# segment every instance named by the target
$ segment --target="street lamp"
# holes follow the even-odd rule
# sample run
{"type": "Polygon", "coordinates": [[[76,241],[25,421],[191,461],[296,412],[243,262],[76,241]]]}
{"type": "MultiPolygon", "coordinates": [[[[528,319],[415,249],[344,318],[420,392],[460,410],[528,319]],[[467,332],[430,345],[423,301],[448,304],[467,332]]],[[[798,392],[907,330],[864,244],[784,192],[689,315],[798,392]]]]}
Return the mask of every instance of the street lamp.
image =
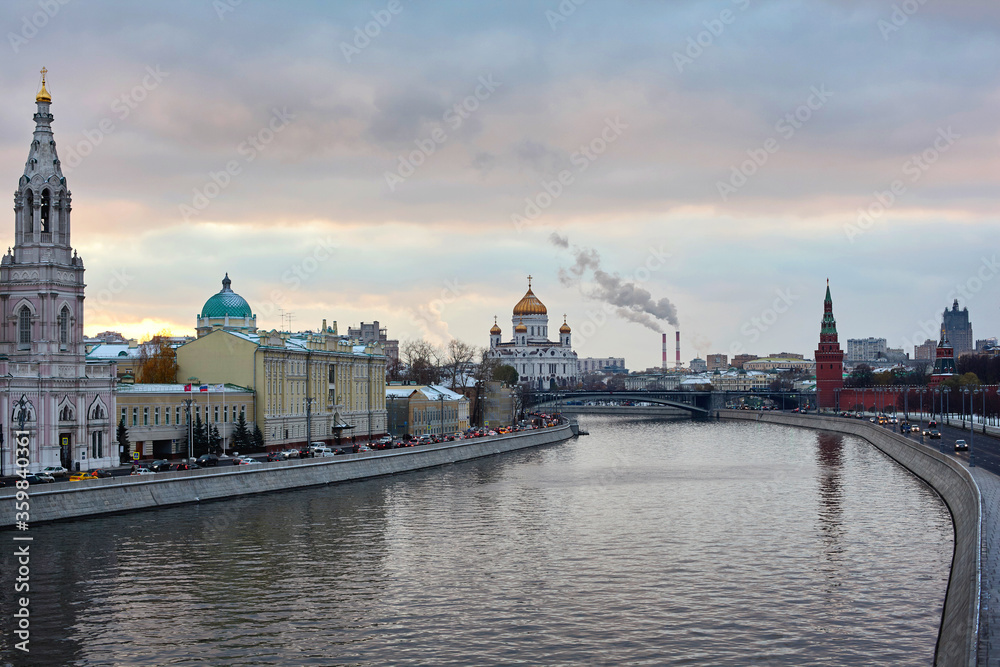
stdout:
{"type": "Polygon", "coordinates": [[[194,399],[189,398],[187,399],[183,399],[183,402],[186,406],[186,410],[188,426],[188,456],[189,462],[193,457],[193,422],[191,416],[191,407],[194,399]]]}
{"type": "MultiPolygon", "coordinates": [[[[974,437],[974,426],[970,420],[969,456],[969,467],[975,467],[974,452],[974,447],[973,443],[974,437]]],[[[964,405],[964,397],[967,393],[969,396],[970,407],[975,395],[981,392],[979,388],[971,389],[966,387],[960,390],[963,395],[963,407],[964,405]]],[[[964,427],[964,417],[963,419],[963,429],[964,427]]]]}
{"type": "Polygon", "coordinates": [[[942,393],[944,396],[944,404],[945,410],[943,413],[944,420],[947,425],[950,425],[949,417],[950,415],[950,401],[949,396],[951,392],[950,388],[946,387],[942,389],[942,393]]]}
{"type": "Polygon", "coordinates": [[[918,426],[919,432],[922,438],[923,431],[922,427],[923,409],[923,397],[928,391],[927,387],[923,387],[915,391],[920,396],[920,413],[918,421],[918,426]]]}

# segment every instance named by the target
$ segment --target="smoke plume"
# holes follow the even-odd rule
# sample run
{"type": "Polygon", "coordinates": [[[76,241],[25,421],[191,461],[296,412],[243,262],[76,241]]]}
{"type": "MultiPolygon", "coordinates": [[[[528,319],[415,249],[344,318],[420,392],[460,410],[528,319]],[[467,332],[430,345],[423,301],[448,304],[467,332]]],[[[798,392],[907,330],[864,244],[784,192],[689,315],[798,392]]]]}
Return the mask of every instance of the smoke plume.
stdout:
{"type": "MultiPolygon", "coordinates": [[[[601,259],[599,253],[593,248],[573,247],[575,261],[572,267],[559,269],[559,280],[565,286],[579,285],[585,297],[615,306],[617,315],[625,320],[637,323],[659,333],[663,331],[659,321],[664,321],[673,326],[678,327],[676,308],[667,298],[654,299],[650,292],[631,281],[625,280],[616,273],[610,273],[601,269],[601,259]]],[[[569,241],[567,237],[553,233],[549,240],[558,247],[569,248],[569,241]]]]}

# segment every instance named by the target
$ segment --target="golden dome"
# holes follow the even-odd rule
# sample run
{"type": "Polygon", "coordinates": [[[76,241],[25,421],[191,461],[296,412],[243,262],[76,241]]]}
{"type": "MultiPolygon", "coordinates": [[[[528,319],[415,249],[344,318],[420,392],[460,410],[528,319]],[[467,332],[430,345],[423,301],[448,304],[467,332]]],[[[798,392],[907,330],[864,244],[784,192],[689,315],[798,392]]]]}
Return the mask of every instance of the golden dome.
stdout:
{"type": "Polygon", "coordinates": [[[533,294],[531,287],[531,278],[529,275],[528,282],[528,289],[525,295],[516,305],[513,310],[514,316],[537,315],[547,315],[547,310],[543,303],[533,294]]]}
{"type": "Polygon", "coordinates": [[[515,333],[527,333],[528,329],[526,325],[523,324],[523,321],[519,321],[518,325],[516,325],[514,329],[515,333]]]}
{"type": "Polygon", "coordinates": [[[559,330],[560,334],[567,334],[571,333],[571,329],[567,323],[566,322],[565,315],[564,317],[564,321],[562,325],[559,330]]]}
{"type": "Polygon", "coordinates": [[[496,318],[495,316],[495,321],[493,326],[490,331],[491,335],[500,335],[502,332],[500,328],[497,324],[496,322],[496,318]]]}
{"type": "Polygon", "coordinates": [[[45,76],[47,69],[43,67],[41,71],[42,77],[42,83],[41,88],[36,97],[36,102],[51,103],[51,97],[45,86],[45,76]]]}

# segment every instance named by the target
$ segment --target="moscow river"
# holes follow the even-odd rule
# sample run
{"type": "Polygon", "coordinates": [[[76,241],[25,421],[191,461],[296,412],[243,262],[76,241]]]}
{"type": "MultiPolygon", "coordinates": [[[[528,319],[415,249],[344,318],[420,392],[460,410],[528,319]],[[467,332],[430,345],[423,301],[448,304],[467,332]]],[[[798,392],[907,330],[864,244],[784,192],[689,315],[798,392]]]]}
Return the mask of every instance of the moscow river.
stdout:
{"type": "Polygon", "coordinates": [[[770,425],[582,417],[591,435],[563,443],[434,469],[373,480],[31,528],[31,655],[14,650],[10,613],[14,606],[10,533],[4,539],[0,664],[29,665],[621,665],[929,665],[932,661],[953,546],[953,532],[947,508],[933,491],[871,446],[855,438],[770,425]]]}

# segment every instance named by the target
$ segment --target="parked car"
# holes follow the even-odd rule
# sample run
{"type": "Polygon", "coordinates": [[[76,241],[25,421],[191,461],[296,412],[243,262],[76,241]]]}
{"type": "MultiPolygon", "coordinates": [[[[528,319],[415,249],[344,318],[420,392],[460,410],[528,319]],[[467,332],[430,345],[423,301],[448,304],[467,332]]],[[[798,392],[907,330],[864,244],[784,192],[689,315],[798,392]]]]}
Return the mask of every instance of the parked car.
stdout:
{"type": "Polygon", "coordinates": [[[218,466],[219,462],[219,458],[217,455],[208,453],[210,454],[204,454],[198,457],[197,464],[202,467],[218,466]]]}
{"type": "Polygon", "coordinates": [[[969,447],[968,443],[963,439],[956,439],[954,447],[956,452],[961,451],[968,451],[969,447]]]}
{"type": "Polygon", "coordinates": [[[50,475],[46,474],[38,473],[33,474],[28,474],[23,478],[30,484],[55,483],[55,478],[50,475]]]}
{"type": "Polygon", "coordinates": [[[47,474],[53,477],[66,477],[69,475],[69,471],[65,467],[59,466],[48,466],[42,469],[42,473],[47,474]]]}
{"type": "Polygon", "coordinates": [[[162,459],[153,461],[148,467],[151,471],[159,473],[160,472],[166,472],[170,470],[171,464],[169,461],[162,459]]]}
{"type": "Polygon", "coordinates": [[[70,475],[69,479],[72,483],[72,481],[81,481],[91,479],[97,479],[97,475],[87,471],[82,472],[77,472],[70,475]]]}

